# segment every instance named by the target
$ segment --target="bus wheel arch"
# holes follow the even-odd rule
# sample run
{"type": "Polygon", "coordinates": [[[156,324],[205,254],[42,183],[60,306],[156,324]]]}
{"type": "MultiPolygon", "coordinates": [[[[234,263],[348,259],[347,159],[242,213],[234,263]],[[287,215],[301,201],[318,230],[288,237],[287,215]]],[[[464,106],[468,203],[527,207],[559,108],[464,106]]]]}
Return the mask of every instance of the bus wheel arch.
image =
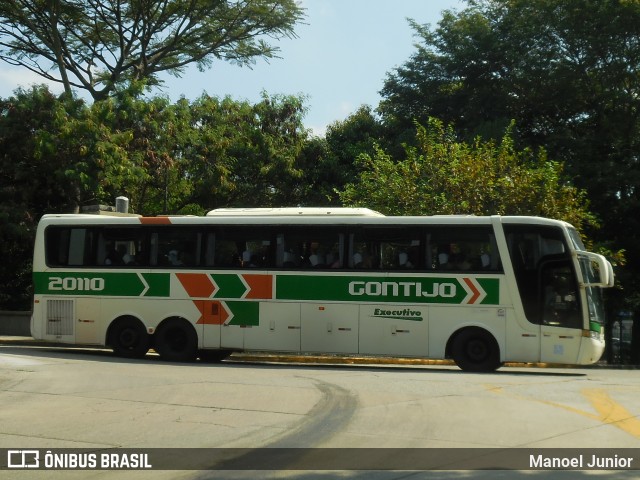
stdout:
{"type": "Polygon", "coordinates": [[[198,351],[198,335],[193,325],[187,320],[181,317],[169,317],[161,322],[158,326],[153,336],[153,347],[163,360],[179,362],[190,362],[195,361],[198,351]]]}
{"type": "Polygon", "coordinates": [[[107,345],[111,347],[117,356],[128,358],[144,358],[150,347],[150,339],[145,326],[139,319],[133,316],[127,315],[116,318],[109,326],[106,334],[107,341],[107,345]]]}
{"type": "Polygon", "coordinates": [[[450,338],[447,344],[447,351],[456,363],[462,370],[470,372],[489,372],[494,371],[501,366],[500,355],[500,347],[494,335],[485,329],[480,327],[465,327],[455,332],[450,338]]]}

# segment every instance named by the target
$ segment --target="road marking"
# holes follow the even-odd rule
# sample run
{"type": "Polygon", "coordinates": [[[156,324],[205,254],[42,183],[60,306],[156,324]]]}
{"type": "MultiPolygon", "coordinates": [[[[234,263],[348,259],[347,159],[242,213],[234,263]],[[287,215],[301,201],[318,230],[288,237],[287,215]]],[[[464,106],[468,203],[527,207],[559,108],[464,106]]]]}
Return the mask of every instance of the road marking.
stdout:
{"type": "MultiPolygon", "coordinates": [[[[585,411],[577,408],[546,400],[524,396],[513,392],[508,392],[508,395],[521,399],[535,401],[547,405],[562,409],[618,428],[635,437],[640,439],[640,418],[630,412],[620,404],[613,400],[607,391],[603,389],[585,389],[580,392],[591,404],[598,414],[585,411]]],[[[502,386],[489,385],[485,385],[486,389],[491,392],[502,395],[507,394],[502,386]]]]}
{"type": "Polygon", "coordinates": [[[627,410],[627,409],[612,399],[606,390],[602,389],[586,389],[581,392],[591,403],[598,413],[603,423],[610,424],[640,439],[640,419],[627,410]]]}

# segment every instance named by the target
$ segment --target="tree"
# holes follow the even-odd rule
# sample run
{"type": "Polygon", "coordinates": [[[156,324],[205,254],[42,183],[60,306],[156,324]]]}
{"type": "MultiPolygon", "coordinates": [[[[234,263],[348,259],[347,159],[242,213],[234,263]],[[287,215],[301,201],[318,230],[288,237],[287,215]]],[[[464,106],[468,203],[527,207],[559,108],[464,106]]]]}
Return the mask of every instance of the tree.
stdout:
{"type": "Polygon", "coordinates": [[[379,148],[373,157],[364,154],[359,159],[365,169],[359,181],[349,184],[339,194],[344,204],[369,207],[387,214],[433,215],[437,214],[510,215],[536,215],[566,220],[580,230],[596,221],[586,208],[585,193],[575,188],[564,178],[561,164],[548,159],[543,149],[535,153],[529,149],[516,151],[509,129],[504,135],[500,143],[478,139],[471,143],[457,141],[452,126],[445,127],[441,121],[431,117],[426,126],[417,125],[416,147],[406,147],[405,158],[395,159],[379,148]]]}
{"type": "MultiPolygon", "coordinates": [[[[297,164],[299,155],[308,134],[302,123],[305,109],[302,98],[291,96],[269,96],[264,94],[262,100],[255,104],[244,101],[236,101],[228,97],[220,98],[203,95],[190,104],[183,99],[174,107],[181,109],[169,136],[160,132],[161,137],[173,145],[170,154],[171,162],[167,174],[171,205],[168,212],[186,213],[183,209],[189,205],[206,209],[225,206],[275,206],[298,203],[301,195],[299,184],[301,172],[297,164]]],[[[151,178],[151,182],[156,184],[150,191],[159,192],[158,180],[166,177],[164,173],[151,178]]]]}
{"type": "Polygon", "coordinates": [[[58,99],[44,87],[35,87],[30,90],[18,90],[13,97],[0,100],[0,250],[4,254],[0,266],[0,309],[27,310],[31,308],[31,261],[37,221],[43,213],[58,211],[68,206],[69,193],[66,182],[62,181],[57,172],[64,169],[60,158],[38,156],[34,153],[39,147],[38,132],[50,130],[60,112],[58,99]]]}
{"type": "Polygon", "coordinates": [[[565,162],[568,172],[580,187],[587,190],[593,206],[603,218],[615,220],[618,225],[608,232],[618,235],[624,219],[639,217],[634,212],[640,205],[640,172],[635,152],[640,148],[640,49],[640,3],[627,1],[567,0],[468,0],[469,7],[458,13],[445,12],[436,29],[412,22],[420,42],[415,54],[402,66],[389,74],[382,91],[383,100],[380,106],[384,121],[399,132],[412,128],[413,119],[423,122],[431,115],[453,124],[469,140],[479,134],[486,138],[497,138],[512,118],[516,120],[516,140],[527,146],[544,146],[551,156],[565,162]]]}
{"type": "Polygon", "coordinates": [[[0,101],[0,249],[6,256],[0,267],[0,308],[28,309],[30,300],[30,262],[37,222],[43,214],[75,211],[87,204],[112,204],[115,197],[122,194],[129,196],[134,212],[147,215],[167,214],[203,214],[206,209],[221,206],[275,206],[299,204],[307,191],[301,181],[300,154],[309,134],[302,124],[305,109],[302,98],[290,96],[266,96],[257,104],[225,98],[221,99],[205,95],[193,102],[181,98],[173,105],[166,96],[145,99],[124,92],[90,105],[81,100],[57,98],[45,87],[35,87],[28,91],[18,90],[13,97],[0,101]]]}
{"type": "MultiPolygon", "coordinates": [[[[518,144],[545,148],[550,157],[562,161],[576,186],[586,191],[594,213],[601,219],[601,228],[589,230],[589,236],[599,243],[606,243],[611,250],[626,250],[627,267],[615,269],[624,293],[616,298],[617,308],[637,311],[637,329],[640,333],[640,300],[631,293],[640,290],[640,163],[637,153],[640,149],[640,31],[640,2],[625,0],[467,0],[467,7],[459,12],[446,12],[436,28],[412,22],[420,42],[415,54],[403,65],[389,74],[383,87],[380,111],[386,125],[399,135],[411,129],[414,118],[423,123],[430,115],[454,123],[463,138],[472,139],[479,134],[486,138],[496,138],[510,119],[515,119],[514,138],[518,144]]],[[[634,349],[640,361],[640,343],[634,349]]]]}
{"type": "Polygon", "coordinates": [[[311,138],[305,144],[300,159],[303,176],[302,184],[305,189],[302,199],[305,205],[340,205],[336,192],[359,175],[359,169],[356,159],[363,153],[373,155],[376,144],[383,142],[384,131],[379,121],[368,106],[363,105],[358,110],[342,121],[337,121],[328,126],[326,134],[323,138],[317,137],[311,138]]]}
{"type": "Polygon", "coordinates": [[[12,0],[0,2],[0,59],[10,64],[24,67],[48,80],[63,84],[66,94],[71,97],[74,88],[86,90],[94,100],[104,99],[120,87],[143,82],[150,86],[160,82],[158,74],[164,71],[179,76],[189,64],[195,64],[202,70],[210,66],[214,59],[221,59],[248,66],[258,58],[273,58],[279,50],[265,40],[295,36],[294,25],[303,19],[303,9],[293,0],[86,0],[12,0]]]}

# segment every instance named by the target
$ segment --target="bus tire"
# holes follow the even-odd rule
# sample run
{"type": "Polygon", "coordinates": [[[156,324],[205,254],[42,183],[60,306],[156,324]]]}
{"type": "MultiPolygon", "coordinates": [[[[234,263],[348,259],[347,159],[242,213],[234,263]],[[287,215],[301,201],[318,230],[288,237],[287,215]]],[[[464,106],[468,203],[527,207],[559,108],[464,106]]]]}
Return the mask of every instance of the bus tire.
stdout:
{"type": "Polygon", "coordinates": [[[137,319],[133,317],[122,317],[114,322],[109,329],[109,344],[117,356],[128,358],[143,358],[149,350],[149,337],[143,324],[137,319]]]}
{"type": "Polygon", "coordinates": [[[180,318],[169,318],[160,324],[154,336],[154,348],[163,360],[179,362],[190,362],[195,361],[197,354],[198,339],[196,331],[188,321],[180,318]]]}
{"type": "Polygon", "coordinates": [[[489,372],[494,371],[501,366],[499,347],[494,337],[484,329],[478,328],[468,328],[459,332],[453,340],[452,351],[453,358],[455,362],[463,371],[474,372],[489,372]]]}

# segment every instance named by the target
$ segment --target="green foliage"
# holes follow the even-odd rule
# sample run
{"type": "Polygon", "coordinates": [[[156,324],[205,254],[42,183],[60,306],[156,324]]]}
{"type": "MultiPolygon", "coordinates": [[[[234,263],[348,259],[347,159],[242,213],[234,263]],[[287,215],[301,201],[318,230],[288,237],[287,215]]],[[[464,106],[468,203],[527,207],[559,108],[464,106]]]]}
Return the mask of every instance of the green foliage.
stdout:
{"type": "Polygon", "coordinates": [[[30,308],[30,263],[37,220],[44,214],[73,212],[88,204],[112,204],[118,194],[130,197],[133,211],[143,214],[203,214],[207,209],[222,206],[278,206],[300,204],[308,191],[302,182],[301,153],[309,135],[301,122],[305,111],[303,98],[291,96],[264,96],[258,104],[204,95],[192,103],[182,98],[173,105],[165,96],[142,100],[137,93],[124,92],[91,105],[63,96],[57,99],[44,87],[36,87],[28,91],[18,90],[13,97],[0,101],[0,248],[9,256],[0,266],[0,308],[30,308]]]}
{"type": "Polygon", "coordinates": [[[458,133],[470,142],[479,135],[486,139],[498,139],[512,118],[516,120],[512,138],[516,143],[534,148],[544,147],[550,157],[563,162],[567,174],[578,188],[587,192],[591,207],[602,223],[601,227],[587,229],[591,238],[617,256],[617,264],[622,265],[618,253],[625,251],[628,266],[615,270],[625,286],[624,308],[640,309],[629,293],[639,289],[637,267],[640,261],[640,172],[637,153],[640,149],[640,39],[640,1],[555,0],[467,0],[467,7],[457,12],[445,12],[435,28],[411,22],[419,41],[416,51],[407,62],[389,74],[382,90],[383,99],[379,108],[384,123],[398,139],[407,139],[407,132],[412,132],[414,119],[424,124],[431,115],[456,125],[458,133]]]}
{"type": "Polygon", "coordinates": [[[454,124],[469,141],[477,135],[497,139],[512,118],[516,120],[515,138],[520,144],[534,147],[543,146],[553,158],[561,159],[578,185],[588,191],[593,207],[602,217],[620,222],[623,218],[638,217],[629,210],[638,206],[636,186],[640,181],[634,154],[640,146],[640,78],[636,73],[640,68],[640,2],[625,1],[560,0],[475,0],[460,12],[445,12],[436,29],[411,22],[420,42],[414,55],[403,65],[388,75],[382,91],[383,99],[380,108],[385,123],[399,135],[413,128],[414,119],[424,123],[430,115],[454,124]]]}
{"type": "Polygon", "coordinates": [[[426,126],[417,125],[416,147],[406,147],[405,158],[396,160],[379,147],[373,156],[361,155],[360,161],[364,170],[358,182],[349,184],[339,194],[344,204],[369,207],[388,214],[433,215],[437,214],[510,215],[534,215],[560,219],[570,222],[579,229],[595,224],[595,218],[587,211],[585,194],[569,184],[564,178],[561,164],[548,159],[543,149],[536,153],[528,149],[517,151],[514,146],[511,131],[507,130],[499,144],[477,138],[473,143],[457,142],[452,126],[445,127],[441,121],[431,118],[426,126]]]}
{"type": "Polygon", "coordinates": [[[376,144],[380,143],[384,132],[383,127],[368,106],[363,106],[343,121],[338,121],[328,126],[326,134],[324,138],[315,137],[307,141],[299,157],[299,164],[303,174],[302,183],[304,191],[301,197],[304,204],[317,206],[324,205],[336,205],[340,203],[335,190],[340,189],[359,175],[359,170],[357,159],[363,153],[373,155],[376,144]]]}
{"type": "MultiPolygon", "coordinates": [[[[159,105],[154,115],[162,118],[161,122],[152,120],[149,111],[130,124],[142,126],[134,130],[134,142],[136,146],[131,153],[140,157],[137,162],[147,174],[135,188],[127,191],[136,210],[146,214],[169,213],[191,213],[221,206],[272,206],[298,203],[300,194],[298,184],[301,173],[296,163],[307,135],[302,123],[304,108],[302,99],[291,96],[278,96],[270,97],[265,94],[260,102],[254,105],[244,101],[235,101],[228,97],[221,99],[204,95],[192,103],[182,98],[174,105],[159,105]]],[[[129,113],[140,109],[128,108],[129,113]]]]}
{"type": "Polygon", "coordinates": [[[73,2],[58,0],[13,0],[0,2],[0,60],[27,68],[46,79],[62,83],[69,98],[74,89],[84,89],[96,100],[102,100],[118,91],[141,85],[153,86],[159,83],[158,73],[165,71],[179,76],[188,64],[195,64],[202,70],[210,66],[214,59],[222,59],[242,65],[251,65],[258,58],[273,58],[279,50],[265,40],[295,36],[294,25],[304,18],[303,10],[295,0],[248,0],[240,1],[166,0],[146,1],[92,0],[73,2]]]}
{"type": "Polygon", "coordinates": [[[0,307],[6,309],[29,309],[31,302],[31,273],[30,269],[34,238],[38,217],[35,211],[47,211],[53,208],[59,208],[66,203],[65,187],[54,180],[53,174],[58,166],[32,157],[36,145],[34,133],[43,128],[49,128],[54,122],[52,109],[57,100],[44,88],[35,88],[28,92],[19,90],[14,98],[0,101],[0,248],[4,256],[0,264],[0,307]]]}
{"type": "Polygon", "coordinates": [[[66,188],[68,203],[77,211],[81,205],[91,203],[108,203],[113,197],[114,191],[144,173],[130,160],[127,150],[132,137],[130,132],[113,129],[110,123],[117,117],[118,111],[115,102],[108,100],[104,102],[97,102],[88,107],[84,103],[63,99],[54,106],[53,112],[54,120],[49,129],[41,129],[35,133],[36,147],[33,153],[36,160],[61,166],[54,173],[54,179],[66,188]]]}

